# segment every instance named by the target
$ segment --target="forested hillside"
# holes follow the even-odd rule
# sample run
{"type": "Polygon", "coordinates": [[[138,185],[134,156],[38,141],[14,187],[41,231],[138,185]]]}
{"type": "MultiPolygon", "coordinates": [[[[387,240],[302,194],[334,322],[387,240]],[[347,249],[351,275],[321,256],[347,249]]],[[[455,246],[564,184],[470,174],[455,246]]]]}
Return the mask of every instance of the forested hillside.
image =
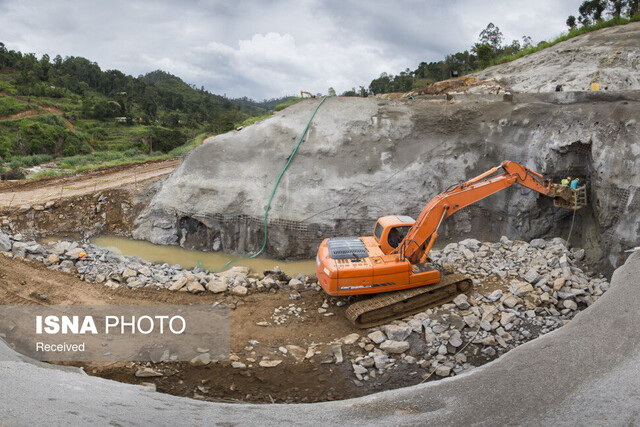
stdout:
{"type": "Polygon", "coordinates": [[[202,141],[203,136],[226,132],[250,118],[264,115],[287,98],[258,102],[245,98],[235,100],[210,93],[203,88],[198,89],[175,76],[159,70],[135,78],[116,70],[102,70],[96,63],[81,57],[40,57],[8,49],[0,42],[0,162],[10,165],[12,169],[33,165],[62,157],[90,155],[89,159],[67,160],[76,166],[96,161],[138,158],[170,152],[202,141]]]}

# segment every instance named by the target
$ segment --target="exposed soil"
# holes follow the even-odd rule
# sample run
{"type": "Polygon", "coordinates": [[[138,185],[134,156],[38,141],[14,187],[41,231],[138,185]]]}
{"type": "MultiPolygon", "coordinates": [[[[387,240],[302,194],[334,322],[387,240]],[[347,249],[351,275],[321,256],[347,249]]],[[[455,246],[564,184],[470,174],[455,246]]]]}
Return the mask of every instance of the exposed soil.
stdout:
{"type": "Polygon", "coordinates": [[[322,363],[328,344],[354,332],[364,333],[350,325],[344,316],[344,307],[330,306],[328,312],[335,314],[327,317],[317,311],[327,297],[323,294],[314,290],[303,292],[301,300],[291,301],[288,292],[252,294],[243,298],[208,294],[195,295],[184,292],[157,291],[144,289],[132,290],[127,288],[111,289],[99,284],[89,284],[71,275],[48,269],[38,262],[0,257],[0,302],[4,304],[81,305],[210,304],[217,301],[231,306],[232,353],[255,357],[268,356],[283,360],[276,368],[263,368],[256,365],[246,369],[233,369],[230,362],[199,366],[184,362],[146,364],[166,374],[157,378],[139,378],[134,375],[140,364],[131,363],[74,363],[90,374],[128,383],[155,383],[158,391],[210,400],[258,402],[311,402],[343,399],[383,390],[408,386],[420,382],[425,371],[415,365],[399,368],[413,373],[396,370],[361,386],[355,385],[349,357],[357,346],[343,346],[344,364],[322,363]],[[306,348],[313,345],[323,353],[298,363],[291,354],[285,355],[279,352],[279,347],[291,344],[306,348]],[[300,318],[292,317],[283,324],[277,325],[271,320],[275,309],[292,303],[306,310],[300,318]],[[264,321],[270,322],[271,326],[265,327],[255,324],[264,321]],[[249,340],[259,341],[252,345],[249,340]]]}
{"type": "Polygon", "coordinates": [[[113,167],[107,167],[71,176],[56,177],[30,180],[22,180],[0,183],[0,208],[18,207],[25,204],[34,205],[68,198],[72,198],[101,191],[133,185],[155,179],[170,174],[179,164],[182,159],[172,159],[164,161],[156,161],[130,165],[124,165],[113,167]]]}

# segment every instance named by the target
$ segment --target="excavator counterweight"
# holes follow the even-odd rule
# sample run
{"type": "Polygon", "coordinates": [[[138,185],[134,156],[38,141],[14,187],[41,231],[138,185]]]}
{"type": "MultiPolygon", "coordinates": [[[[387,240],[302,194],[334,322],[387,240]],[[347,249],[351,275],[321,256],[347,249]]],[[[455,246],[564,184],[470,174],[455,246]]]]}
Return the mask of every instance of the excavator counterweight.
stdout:
{"type": "Polygon", "coordinates": [[[379,218],[374,228],[373,236],[332,238],[325,239],[320,245],[316,259],[316,271],[319,282],[326,293],[335,296],[382,294],[353,304],[347,310],[347,317],[358,327],[369,327],[402,317],[451,300],[457,295],[471,290],[471,281],[468,277],[458,274],[445,275],[442,267],[432,263],[428,256],[438,236],[438,229],[446,219],[457,211],[516,183],[553,199],[556,206],[577,209],[586,203],[586,191],[553,184],[541,175],[515,162],[505,161],[499,165],[463,183],[452,186],[429,201],[416,220],[407,216],[392,215],[379,218]]]}

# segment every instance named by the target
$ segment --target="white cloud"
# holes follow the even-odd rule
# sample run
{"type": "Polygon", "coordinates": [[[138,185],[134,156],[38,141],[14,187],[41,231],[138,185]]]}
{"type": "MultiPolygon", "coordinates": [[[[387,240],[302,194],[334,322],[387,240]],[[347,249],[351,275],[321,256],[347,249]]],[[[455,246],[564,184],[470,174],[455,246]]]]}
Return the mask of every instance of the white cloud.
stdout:
{"type": "Polygon", "coordinates": [[[408,67],[414,69],[420,61],[437,61],[447,54],[469,48],[476,40],[478,33],[491,21],[501,28],[507,40],[529,35],[536,41],[552,37],[563,31],[566,16],[577,11],[580,0],[499,0],[478,2],[473,0],[421,1],[416,0],[355,2],[342,0],[224,1],[186,1],[178,3],[165,0],[141,3],[117,0],[111,2],[68,0],[47,1],[43,0],[4,2],[0,0],[0,39],[10,48],[39,54],[84,56],[105,68],[116,68],[135,76],[158,68],[174,73],[188,82],[228,96],[247,96],[259,99],[297,93],[300,89],[325,93],[330,86],[340,92],[368,83],[384,71],[394,74],[408,67]]]}

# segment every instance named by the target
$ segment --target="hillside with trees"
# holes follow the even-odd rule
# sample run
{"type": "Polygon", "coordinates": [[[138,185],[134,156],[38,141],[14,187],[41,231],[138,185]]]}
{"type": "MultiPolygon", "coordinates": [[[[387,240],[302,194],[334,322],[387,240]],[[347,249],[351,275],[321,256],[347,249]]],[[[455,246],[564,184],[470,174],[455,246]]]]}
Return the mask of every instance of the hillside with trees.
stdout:
{"type": "Polygon", "coordinates": [[[395,75],[383,73],[377,78],[372,80],[366,90],[362,86],[360,92],[354,89],[342,95],[361,96],[394,92],[407,92],[413,89],[423,87],[435,82],[479,71],[490,66],[514,60],[539,50],[584,33],[610,26],[622,25],[631,21],[640,20],[640,0],[586,0],[579,7],[577,16],[570,15],[566,21],[568,32],[550,41],[542,41],[534,45],[530,36],[523,35],[520,40],[513,40],[507,43],[499,27],[491,23],[479,34],[477,42],[467,50],[447,55],[441,61],[421,62],[414,71],[408,68],[395,75]]]}
{"type": "Polygon", "coordinates": [[[95,158],[117,160],[161,155],[193,143],[194,138],[226,132],[251,118],[267,114],[279,104],[290,100],[286,98],[258,102],[245,98],[235,100],[213,94],[202,88],[197,88],[166,72],[158,70],[142,76],[134,77],[117,70],[102,70],[96,63],[81,57],[41,56],[9,50],[0,42],[0,163],[7,163],[13,168],[35,165],[54,158],[91,155],[95,158]]]}

